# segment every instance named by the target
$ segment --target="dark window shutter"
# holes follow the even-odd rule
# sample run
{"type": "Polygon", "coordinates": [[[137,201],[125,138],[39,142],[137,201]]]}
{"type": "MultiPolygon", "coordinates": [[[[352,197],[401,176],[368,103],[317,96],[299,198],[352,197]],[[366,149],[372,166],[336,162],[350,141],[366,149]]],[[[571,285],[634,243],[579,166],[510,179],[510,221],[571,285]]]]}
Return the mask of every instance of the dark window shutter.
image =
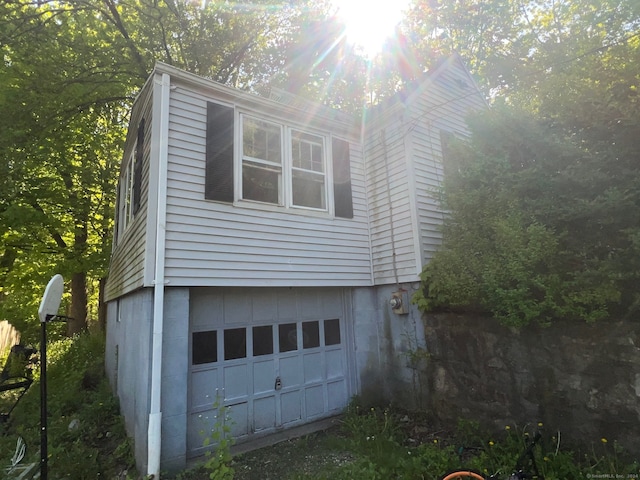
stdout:
{"type": "Polygon", "coordinates": [[[206,199],[228,202],[234,202],[234,185],[233,174],[234,112],[232,108],[213,103],[207,103],[206,155],[205,194],[206,199]]]}
{"type": "Polygon", "coordinates": [[[350,170],[350,161],[349,142],[338,139],[333,139],[332,146],[333,168],[333,180],[335,211],[335,216],[345,218],[353,218],[353,211],[352,192],[350,170]]]}
{"type": "Polygon", "coordinates": [[[137,136],[134,171],[132,198],[133,215],[135,215],[140,208],[141,198],[142,169],[143,165],[145,130],[145,119],[143,118],[140,122],[138,127],[137,136]]]}

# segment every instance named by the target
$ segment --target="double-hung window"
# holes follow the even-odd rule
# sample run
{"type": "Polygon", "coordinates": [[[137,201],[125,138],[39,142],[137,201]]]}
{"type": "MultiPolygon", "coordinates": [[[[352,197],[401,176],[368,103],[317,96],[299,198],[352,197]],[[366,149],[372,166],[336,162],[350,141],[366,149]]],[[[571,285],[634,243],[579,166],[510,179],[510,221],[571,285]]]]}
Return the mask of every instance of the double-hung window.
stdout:
{"type": "Polygon", "coordinates": [[[242,168],[242,198],[257,201],[279,205],[283,205],[282,191],[283,187],[282,148],[282,129],[279,125],[243,115],[242,168]]]}
{"type": "Polygon", "coordinates": [[[292,130],[291,135],[291,183],[292,205],[325,210],[327,208],[326,195],[325,155],[324,138],[319,136],[292,130]]]}
{"type": "Polygon", "coordinates": [[[275,205],[307,208],[327,211],[327,194],[325,140],[323,136],[292,129],[279,124],[263,120],[247,115],[241,115],[242,133],[242,146],[241,161],[242,181],[240,199],[256,201],[275,205]]]}

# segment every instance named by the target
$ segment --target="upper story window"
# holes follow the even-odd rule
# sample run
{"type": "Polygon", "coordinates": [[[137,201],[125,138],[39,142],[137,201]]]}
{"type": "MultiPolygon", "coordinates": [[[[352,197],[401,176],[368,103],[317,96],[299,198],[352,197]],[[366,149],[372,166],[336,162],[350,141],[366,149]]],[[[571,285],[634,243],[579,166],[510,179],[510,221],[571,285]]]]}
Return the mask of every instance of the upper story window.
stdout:
{"type": "Polygon", "coordinates": [[[292,165],[292,177],[291,181],[292,205],[326,210],[325,153],[324,138],[319,136],[292,130],[291,137],[292,151],[291,155],[292,165]]]}
{"type": "Polygon", "coordinates": [[[344,218],[353,218],[353,211],[350,166],[350,149],[347,141],[305,130],[255,115],[243,113],[239,115],[239,147],[234,149],[236,116],[234,108],[209,102],[207,106],[207,128],[205,198],[230,203],[241,200],[246,200],[281,207],[322,211],[344,218]],[[239,157],[235,161],[236,150],[239,157]]]}
{"type": "Polygon", "coordinates": [[[282,177],[283,173],[282,162],[282,128],[278,125],[246,116],[242,116],[242,198],[252,200],[279,205],[283,205],[282,194],[282,177]]]}
{"type": "Polygon", "coordinates": [[[135,144],[124,167],[118,188],[118,204],[116,226],[116,240],[123,234],[140,208],[141,196],[142,170],[144,150],[145,120],[141,119],[137,131],[137,136],[135,144]]]}
{"type": "Polygon", "coordinates": [[[292,129],[279,124],[262,120],[246,115],[241,115],[242,135],[242,183],[239,198],[277,205],[284,205],[322,210],[327,210],[325,173],[326,169],[325,142],[324,137],[292,129]]]}

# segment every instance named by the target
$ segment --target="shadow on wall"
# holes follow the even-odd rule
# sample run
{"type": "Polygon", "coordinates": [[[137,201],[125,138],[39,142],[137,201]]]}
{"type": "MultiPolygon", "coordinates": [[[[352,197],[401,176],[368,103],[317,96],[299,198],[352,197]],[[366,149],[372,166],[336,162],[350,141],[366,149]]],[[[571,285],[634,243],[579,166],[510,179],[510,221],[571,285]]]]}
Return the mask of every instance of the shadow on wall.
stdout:
{"type": "Polygon", "coordinates": [[[501,430],[507,425],[542,422],[550,428],[560,430],[567,442],[577,445],[597,441],[601,438],[614,439],[628,452],[640,452],[640,437],[634,427],[640,424],[640,336],[637,322],[604,322],[593,324],[565,321],[547,327],[529,326],[518,330],[502,326],[491,318],[450,314],[424,315],[425,335],[430,357],[425,369],[428,379],[427,410],[439,424],[453,425],[461,418],[472,419],[501,430]]]}

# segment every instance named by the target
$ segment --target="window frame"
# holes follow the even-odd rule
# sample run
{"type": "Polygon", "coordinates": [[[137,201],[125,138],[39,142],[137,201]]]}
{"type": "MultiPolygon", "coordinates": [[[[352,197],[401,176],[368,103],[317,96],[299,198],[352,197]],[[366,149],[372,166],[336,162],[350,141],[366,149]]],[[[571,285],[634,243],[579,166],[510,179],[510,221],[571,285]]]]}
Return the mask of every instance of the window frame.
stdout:
{"type": "Polygon", "coordinates": [[[270,209],[318,213],[334,216],[333,179],[333,164],[332,153],[330,148],[332,136],[326,132],[322,132],[303,126],[285,122],[265,115],[261,115],[254,112],[238,110],[236,118],[236,151],[234,164],[235,174],[235,185],[234,204],[243,206],[250,205],[270,209]],[[246,118],[277,126],[280,132],[281,153],[280,172],[280,182],[278,194],[278,203],[257,200],[249,198],[244,198],[243,185],[243,172],[246,162],[276,166],[273,162],[245,155],[244,130],[246,118]],[[323,171],[320,172],[293,166],[293,143],[295,133],[318,138],[321,149],[323,171]],[[293,191],[294,171],[303,172],[322,177],[322,189],[321,193],[324,206],[318,207],[294,204],[293,191]]]}

